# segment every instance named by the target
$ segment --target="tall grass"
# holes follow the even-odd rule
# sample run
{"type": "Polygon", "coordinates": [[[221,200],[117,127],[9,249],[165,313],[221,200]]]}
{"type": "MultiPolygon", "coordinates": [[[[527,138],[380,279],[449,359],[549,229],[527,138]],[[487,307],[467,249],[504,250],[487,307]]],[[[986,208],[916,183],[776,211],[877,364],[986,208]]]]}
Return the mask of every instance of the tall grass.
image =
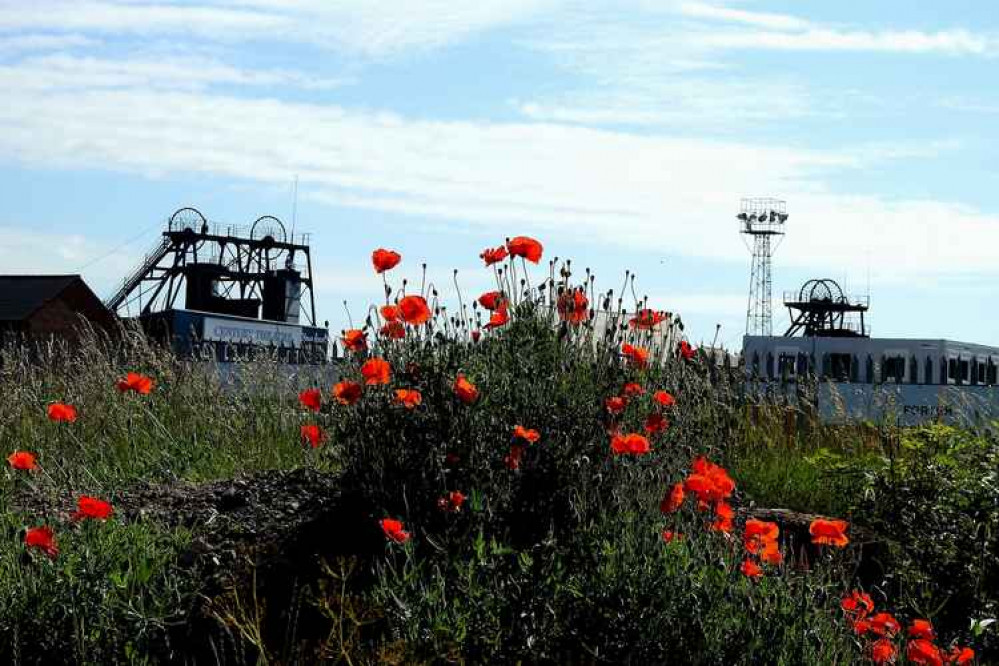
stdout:
{"type": "Polygon", "coordinates": [[[726,466],[738,485],[731,501],[739,509],[765,505],[840,516],[858,504],[859,486],[832,472],[826,457],[855,461],[879,452],[881,440],[863,428],[827,429],[807,419],[789,428],[787,410],[766,404],[751,414],[742,402],[741,377],[702,355],[687,359],[676,353],[683,323],[675,316],[655,332],[628,322],[646,300],[596,292],[589,276],[574,288],[566,265],[532,288],[524,266],[510,262],[496,283],[509,300],[510,322],[481,334],[489,314],[468,306],[453,315],[434,307],[432,287],[423,289],[437,315],[426,325],[408,327],[403,340],[375,338],[382,323],[376,311],[365,323],[373,348],[348,357],[339,370],[345,380],[361,381],[361,364],[377,355],[392,366],[388,385],[367,385],[356,404],[338,404],[325,383],[320,412],[304,412],[296,397],[311,378],[285,375],[273,361],[257,360],[241,365],[238,382],[225,384],[211,367],[175,358],[130,329],[108,338],[92,332],[76,346],[7,344],[0,353],[0,445],[37,453],[41,471],[5,471],[0,496],[7,538],[0,541],[0,631],[13,638],[0,660],[41,664],[57,655],[78,663],[151,663],[193,658],[170,629],[186,621],[201,589],[179,555],[199,536],[146,521],[76,522],[69,517],[76,496],[85,493],[115,501],[137,485],[228,478],[238,473],[310,466],[339,476],[346,506],[365,523],[350,533],[314,534],[316,578],[296,581],[295,608],[275,608],[256,581],[208,603],[228,629],[253,648],[240,657],[216,655],[219,662],[342,662],[808,664],[841,664],[862,660],[868,645],[854,637],[839,608],[841,596],[855,585],[856,552],[816,548],[784,531],[779,538],[785,561],[753,579],[743,573],[742,516],[727,530],[711,530],[718,504],[699,511],[689,499],[678,512],[662,514],[659,502],[702,455],[726,466]],[[640,456],[614,455],[610,445],[614,434],[642,433],[650,413],[663,413],[671,425],[649,436],[652,451],[640,456]],[[24,547],[23,528],[44,523],[55,526],[61,552],[53,560],[24,547]],[[564,296],[575,288],[605,315],[602,324],[565,322],[564,296]],[[118,393],[113,387],[126,371],[143,372],[158,383],[150,396],[118,393]],[[44,409],[55,400],[74,404],[80,412],[76,423],[50,423],[44,409]],[[411,538],[403,544],[385,538],[378,526],[383,518],[400,519],[411,538]],[[299,426],[320,425],[327,439],[318,451],[302,446],[299,426]],[[641,386],[619,414],[610,413],[605,401],[633,383],[641,386]],[[459,373],[478,386],[479,399],[466,404],[454,394],[459,373]],[[395,389],[419,390],[423,402],[411,410],[398,403],[395,389]],[[624,343],[649,349],[645,364],[621,356],[624,343]],[[538,430],[540,440],[528,445],[512,436],[515,425],[538,430]],[[675,407],[658,407],[651,396],[661,389],[676,395],[675,407]],[[454,490],[468,498],[460,510],[441,510],[454,490]],[[522,447],[518,465],[510,464],[513,447],[522,447]],[[289,625],[274,632],[275,616],[289,625]]]}

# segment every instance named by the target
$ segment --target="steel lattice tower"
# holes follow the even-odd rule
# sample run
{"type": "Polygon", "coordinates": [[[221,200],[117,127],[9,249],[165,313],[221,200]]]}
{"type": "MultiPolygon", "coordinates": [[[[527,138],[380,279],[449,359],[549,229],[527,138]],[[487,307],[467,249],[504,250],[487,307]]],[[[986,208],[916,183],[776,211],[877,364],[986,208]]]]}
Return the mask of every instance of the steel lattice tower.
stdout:
{"type": "Polygon", "coordinates": [[[771,257],[784,234],[784,225],[788,217],[785,201],[771,198],[750,198],[741,200],[740,212],[737,216],[740,222],[740,233],[752,239],[752,258],[749,296],[746,321],[746,335],[772,336],[772,282],[771,257]]]}

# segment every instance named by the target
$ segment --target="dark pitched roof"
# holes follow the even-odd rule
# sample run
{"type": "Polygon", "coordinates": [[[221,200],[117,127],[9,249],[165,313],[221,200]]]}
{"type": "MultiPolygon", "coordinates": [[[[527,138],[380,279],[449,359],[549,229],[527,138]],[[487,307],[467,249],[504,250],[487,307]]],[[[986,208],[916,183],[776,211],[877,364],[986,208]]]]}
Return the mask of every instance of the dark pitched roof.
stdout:
{"type": "Polygon", "coordinates": [[[0,275],[0,321],[20,321],[25,319],[49,301],[55,298],[73,282],[81,279],[79,275],[0,275]]]}

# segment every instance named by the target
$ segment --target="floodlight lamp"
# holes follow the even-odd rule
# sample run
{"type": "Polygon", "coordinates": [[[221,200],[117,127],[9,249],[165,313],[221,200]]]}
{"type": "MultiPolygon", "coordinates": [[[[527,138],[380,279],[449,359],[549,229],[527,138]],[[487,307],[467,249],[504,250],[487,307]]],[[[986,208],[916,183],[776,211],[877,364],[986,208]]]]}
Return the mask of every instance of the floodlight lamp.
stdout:
{"type": "Polygon", "coordinates": [[[742,221],[746,221],[748,218],[747,214],[744,212],[742,212],[737,215],[737,219],[738,219],[742,221]]]}

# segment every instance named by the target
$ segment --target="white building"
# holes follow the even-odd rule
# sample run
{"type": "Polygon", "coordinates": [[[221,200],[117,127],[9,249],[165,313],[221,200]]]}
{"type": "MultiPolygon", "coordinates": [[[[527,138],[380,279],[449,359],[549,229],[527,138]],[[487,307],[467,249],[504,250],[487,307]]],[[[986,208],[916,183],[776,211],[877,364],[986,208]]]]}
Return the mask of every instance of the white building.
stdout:
{"type": "Polygon", "coordinates": [[[999,418],[999,348],[940,339],[871,338],[862,317],[869,307],[864,299],[847,299],[832,280],[809,281],[797,294],[784,295],[792,316],[792,325],[784,336],[744,336],[743,355],[749,386],[759,390],[777,390],[796,399],[807,394],[824,422],[864,420],[886,421],[908,425],[937,420],[954,423],[983,423],[999,418]],[[803,391],[805,384],[814,390],[803,391]]]}

